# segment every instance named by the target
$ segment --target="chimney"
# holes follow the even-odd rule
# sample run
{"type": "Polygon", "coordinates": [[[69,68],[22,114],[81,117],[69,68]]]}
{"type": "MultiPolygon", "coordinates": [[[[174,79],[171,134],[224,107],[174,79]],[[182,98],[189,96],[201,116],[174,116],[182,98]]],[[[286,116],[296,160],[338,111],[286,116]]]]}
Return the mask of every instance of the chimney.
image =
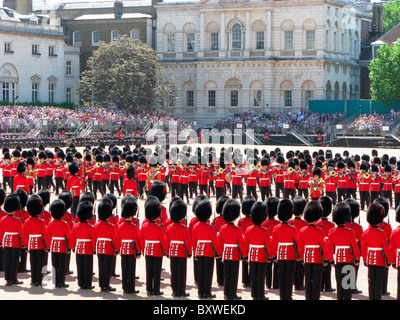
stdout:
{"type": "Polygon", "coordinates": [[[121,18],[121,17],[123,13],[123,4],[121,0],[116,0],[114,3],[114,14],[115,18],[121,18]]]}
{"type": "Polygon", "coordinates": [[[373,17],[372,26],[372,32],[376,35],[382,35],[383,33],[383,7],[381,4],[375,3],[373,4],[372,19],[373,17]]]}
{"type": "Polygon", "coordinates": [[[27,15],[32,14],[32,0],[4,0],[3,2],[3,6],[14,10],[19,13],[23,15],[27,15]]]}

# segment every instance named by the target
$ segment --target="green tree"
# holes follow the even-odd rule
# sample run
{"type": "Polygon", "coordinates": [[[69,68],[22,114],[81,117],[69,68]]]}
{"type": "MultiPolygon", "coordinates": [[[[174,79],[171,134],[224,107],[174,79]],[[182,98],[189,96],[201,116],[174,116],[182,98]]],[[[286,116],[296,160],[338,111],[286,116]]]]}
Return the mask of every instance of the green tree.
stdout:
{"type": "Polygon", "coordinates": [[[392,46],[384,44],[378,49],[376,57],[372,60],[369,68],[370,74],[369,74],[371,85],[371,96],[373,100],[377,100],[387,105],[400,101],[400,44],[396,44],[392,46]]]}
{"type": "Polygon", "coordinates": [[[383,28],[385,33],[387,32],[400,22],[400,0],[393,0],[395,1],[387,2],[383,7],[383,28]]]}
{"type": "Polygon", "coordinates": [[[99,48],[92,55],[87,62],[88,68],[82,74],[79,84],[80,95],[84,104],[105,107],[109,107],[114,106],[122,110],[130,110],[148,108],[154,104],[163,105],[167,104],[166,100],[170,99],[175,95],[177,91],[175,83],[173,79],[167,79],[164,71],[158,61],[158,56],[156,52],[147,45],[136,39],[132,39],[125,35],[117,38],[113,41],[109,43],[101,42],[99,48]]]}

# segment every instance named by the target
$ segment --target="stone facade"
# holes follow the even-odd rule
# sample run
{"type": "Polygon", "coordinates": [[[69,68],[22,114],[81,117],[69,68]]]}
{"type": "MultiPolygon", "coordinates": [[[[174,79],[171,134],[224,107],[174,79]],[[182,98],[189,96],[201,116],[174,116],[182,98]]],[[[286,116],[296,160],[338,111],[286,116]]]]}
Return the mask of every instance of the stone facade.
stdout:
{"type": "Polygon", "coordinates": [[[160,55],[160,61],[170,76],[174,77],[180,89],[179,98],[170,102],[169,111],[196,118],[220,117],[230,113],[252,110],[268,113],[306,110],[309,99],[357,99],[359,95],[359,84],[360,72],[357,63],[360,51],[361,16],[352,7],[341,2],[317,0],[277,1],[247,0],[210,0],[173,2],[167,0],[157,5],[157,49],[160,55]]]}

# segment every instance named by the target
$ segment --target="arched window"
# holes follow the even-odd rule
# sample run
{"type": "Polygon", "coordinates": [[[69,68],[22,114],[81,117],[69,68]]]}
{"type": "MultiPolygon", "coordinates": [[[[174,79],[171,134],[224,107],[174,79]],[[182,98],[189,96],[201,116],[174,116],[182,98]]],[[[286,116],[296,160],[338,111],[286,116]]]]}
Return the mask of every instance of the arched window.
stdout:
{"type": "Polygon", "coordinates": [[[235,23],[232,28],[232,50],[241,50],[242,46],[242,25],[239,23],[235,23]]]}
{"type": "Polygon", "coordinates": [[[326,100],[331,100],[331,83],[329,80],[326,85],[326,100]]]}

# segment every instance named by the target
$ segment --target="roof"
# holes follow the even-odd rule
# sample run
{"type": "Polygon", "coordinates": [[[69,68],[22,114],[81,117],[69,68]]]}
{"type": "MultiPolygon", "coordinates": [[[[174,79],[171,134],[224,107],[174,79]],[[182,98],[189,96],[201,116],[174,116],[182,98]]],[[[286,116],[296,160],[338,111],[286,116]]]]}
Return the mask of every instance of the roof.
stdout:
{"type": "MultiPolygon", "coordinates": [[[[113,12],[109,14],[87,14],[79,16],[74,19],[75,21],[92,20],[107,20],[116,19],[116,18],[113,12]]],[[[151,18],[151,15],[147,14],[137,13],[124,13],[117,19],[134,19],[147,18],[151,18]]]]}
{"type": "Polygon", "coordinates": [[[399,23],[381,37],[371,44],[384,44],[382,43],[390,44],[394,44],[400,37],[400,23],[399,23]]]}
{"type": "MultiPolygon", "coordinates": [[[[93,1],[87,0],[83,1],[75,1],[65,2],[61,4],[57,8],[57,10],[69,10],[84,9],[107,8],[113,8],[114,6],[114,2],[116,1],[107,1],[95,0],[93,1]]],[[[124,7],[136,7],[151,6],[151,0],[137,0],[133,1],[127,0],[126,1],[122,1],[124,7]]]]}

